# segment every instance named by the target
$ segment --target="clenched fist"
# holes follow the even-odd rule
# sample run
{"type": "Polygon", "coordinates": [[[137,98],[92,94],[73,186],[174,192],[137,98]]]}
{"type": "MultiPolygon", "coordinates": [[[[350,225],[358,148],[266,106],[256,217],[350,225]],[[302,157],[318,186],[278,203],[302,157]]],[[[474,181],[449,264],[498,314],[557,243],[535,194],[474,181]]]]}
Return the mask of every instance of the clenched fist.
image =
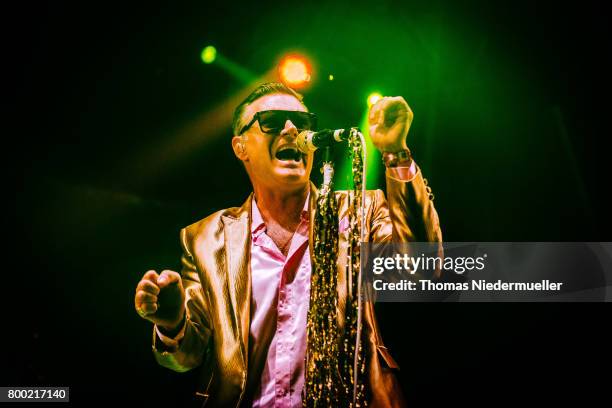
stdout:
{"type": "Polygon", "coordinates": [[[370,138],[379,151],[384,152],[397,152],[401,150],[407,149],[406,138],[413,119],[413,113],[403,97],[399,96],[397,97],[384,97],[374,104],[370,109],[368,117],[370,138]]]}
{"type": "Polygon", "coordinates": [[[154,270],[147,271],[136,287],[135,302],[135,306],[136,310],[141,317],[155,324],[159,327],[168,331],[174,331],[182,321],[185,313],[185,293],[180,275],[176,272],[169,270],[164,270],[159,276],[154,270]]]}

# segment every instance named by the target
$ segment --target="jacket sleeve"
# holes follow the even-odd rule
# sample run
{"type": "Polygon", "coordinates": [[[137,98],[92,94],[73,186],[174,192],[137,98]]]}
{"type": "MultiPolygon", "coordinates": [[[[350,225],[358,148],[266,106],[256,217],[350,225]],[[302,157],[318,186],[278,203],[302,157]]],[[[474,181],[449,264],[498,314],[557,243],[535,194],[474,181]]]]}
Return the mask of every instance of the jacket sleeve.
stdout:
{"type": "MultiPolygon", "coordinates": [[[[384,243],[419,242],[438,242],[438,253],[442,254],[442,236],[438,216],[433,204],[433,195],[419,169],[410,181],[404,181],[393,177],[388,170],[386,174],[387,200],[381,190],[375,191],[371,207],[370,240],[374,242],[384,243]]],[[[366,360],[370,393],[369,406],[374,408],[381,407],[406,407],[406,402],[401,387],[394,373],[399,367],[384,344],[377,324],[373,302],[369,301],[364,303],[365,320],[366,360]]]]}
{"type": "Polygon", "coordinates": [[[184,328],[172,344],[162,341],[154,328],[153,332],[153,352],[158,364],[178,372],[183,372],[193,369],[202,363],[212,332],[209,322],[210,322],[205,295],[195,263],[189,248],[187,229],[182,229],[181,234],[181,242],[183,253],[181,260],[182,264],[181,277],[185,292],[186,319],[184,328]]]}
{"type": "Polygon", "coordinates": [[[433,195],[419,168],[411,181],[405,181],[392,177],[387,169],[386,176],[387,200],[381,190],[377,190],[373,207],[371,234],[370,238],[374,242],[442,242],[442,234],[439,219],[433,203],[433,195]]]}

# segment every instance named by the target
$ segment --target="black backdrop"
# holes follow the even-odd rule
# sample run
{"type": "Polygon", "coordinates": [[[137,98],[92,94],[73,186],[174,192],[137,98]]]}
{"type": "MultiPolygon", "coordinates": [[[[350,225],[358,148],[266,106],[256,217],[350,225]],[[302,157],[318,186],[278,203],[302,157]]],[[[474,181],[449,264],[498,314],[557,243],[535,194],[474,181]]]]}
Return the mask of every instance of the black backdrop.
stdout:
{"type": "MultiPolygon", "coordinates": [[[[227,73],[219,69],[203,75],[197,59],[202,46],[213,42],[235,61],[249,61],[254,72],[262,72],[269,63],[249,56],[256,53],[244,40],[255,26],[267,23],[270,38],[283,36],[283,26],[303,24],[305,6],[274,3],[210,5],[201,3],[73,4],[58,2],[15,6],[3,13],[6,115],[3,137],[3,172],[5,183],[3,300],[1,385],[70,385],[72,402],[84,405],[120,399],[145,404],[170,401],[190,405],[196,373],[176,374],[155,365],[150,349],[151,328],[133,312],[133,290],[142,273],[150,268],[178,268],[178,229],[217,209],[241,203],[249,190],[248,181],[222,138],[185,154],[177,165],[147,168],[148,179],[130,177],[139,170],[141,153],[163,141],[164,136],[241,87],[227,73]]],[[[610,86],[609,17],[600,3],[587,1],[567,7],[554,2],[493,5],[483,2],[417,4],[383,1],[388,16],[397,13],[460,13],[482,33],[495,37],[497,46],[521,63],[521,72],[539,85],[534,95],[563,112],[565,143],[547,133],[545,120],[520,105],[506,115],[517,118],[516,132],[524,135],[501,161],[475,154],[458,143],[447,149],[442,143],[432,147],[436,159],[423,163],[433,185],[446,239],[457,241],[601,241],[610,240],[608,127],[610,86]]],[[[610,338],[606,329],[610,308],[603,304],[389,304],[377,306],[386,343],[402,368],[399,376],[413,407],[450,403],[482,405],[509,402],[522,404],[572,402],[589,406],[605,395],[610,338]]],[[[439,134],[457,132],[452,122],[437,117],[439,134]]],[[[367,12],[371,3],[348,4],[367,12]]],[[[462,128],[459,137],[469,137],[470,128],[462,128]]],[[[357,82],[358,72],[345,74],[357,82]]],[[[348,110],[360,108],[348,100],[348,110]]]]}

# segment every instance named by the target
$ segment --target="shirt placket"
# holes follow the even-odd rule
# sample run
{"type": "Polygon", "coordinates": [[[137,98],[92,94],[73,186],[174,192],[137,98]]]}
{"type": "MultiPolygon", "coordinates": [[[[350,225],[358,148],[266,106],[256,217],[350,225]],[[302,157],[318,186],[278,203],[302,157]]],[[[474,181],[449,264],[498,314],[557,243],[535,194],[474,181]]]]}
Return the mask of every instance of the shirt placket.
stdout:
{"type": "Polygon", "coordinates": [[[283,274],[280,284],[278,306],[278,318],[277,322],[278,326],[277,356],[276,367],[276,398],[280,406],[284,406],[289,407],[289,391],[291,375],[290,370],[290,361],[291,357],[290,353],[291,321],[290,307],[289,303],[291,298],[291,289],[286,283],[285,275],[287,263],[283,269],[283,274]]]}
{"type": "MultiPolygon", "coordinates": [[[[276,361],[275,386],[277,406],[287,407],[291,407],[291,397],[292,359],[296,340],[294,330],[294,321],[295,317],[292,312],[295,309],[292,285],[287,283],[287,275],[293,272],[297,274],[301,265],[299,261],[302,258],[296,254],[307,243],[307,239],[303,234],[305,229],[307,233],[307,218],[302,220],[296,231],[295,242],[292,242],[290,250],[284,264],[279,285],[277,324],[278,329],[276,361]]],[[[295,282],[295,278],[291,280],[295,282]]]]}

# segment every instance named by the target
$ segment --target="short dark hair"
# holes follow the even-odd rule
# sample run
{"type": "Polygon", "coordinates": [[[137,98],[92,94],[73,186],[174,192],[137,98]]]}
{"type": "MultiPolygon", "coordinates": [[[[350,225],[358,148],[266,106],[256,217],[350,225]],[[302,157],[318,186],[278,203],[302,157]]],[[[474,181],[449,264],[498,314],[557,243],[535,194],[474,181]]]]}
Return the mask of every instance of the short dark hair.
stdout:
{"type": "Polygon", "coordinates": [[[270,82],[260,85],[239,104],[234,111],[232,125],[233,134],[238,135],[243,125],[244,125],[241,120],[246,106],[247,106],[256,100],[266,95],[278,93],[286,94],[296,97],[303,105],[303,96],[287,86],[281,83],[275,82],[270,82]]]}

